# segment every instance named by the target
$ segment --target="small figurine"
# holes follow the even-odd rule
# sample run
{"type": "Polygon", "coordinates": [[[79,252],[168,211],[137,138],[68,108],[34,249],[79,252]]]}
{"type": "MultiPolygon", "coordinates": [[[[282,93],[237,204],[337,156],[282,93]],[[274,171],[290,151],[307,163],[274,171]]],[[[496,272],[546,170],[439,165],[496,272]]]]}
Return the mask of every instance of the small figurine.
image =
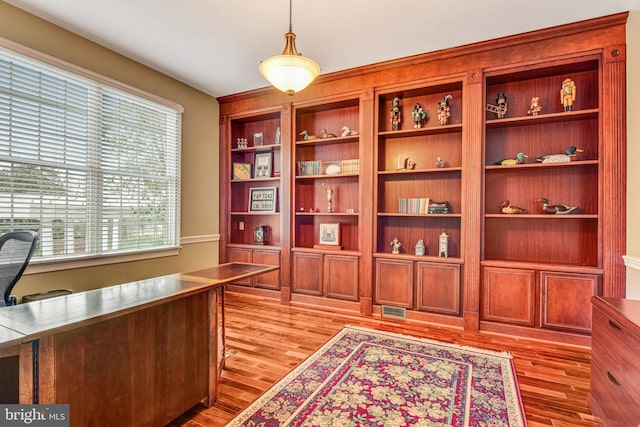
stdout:
{"type": "Polygon", "coordinates": [[[443,230],[439,237],[439,252],[438,256],[447,258],[448,256],[448,235],[445,231],[444,228],[443,230]]]}
{"type": "Polygon", "coordinates": [[[308,134],[310,133],[306,130],[304,130],[298,135],[302,135],[304,140],[313,140],[318,139],[318,137],[314,135],[308,134]]]}
{"type": "Polygon", "coordinates": [[[495,165],[511,166],[519,164],[524,164],[525,162],[525,158],[529,156],[521,152],[517,153],[516,158],[506,158],[496,162],[494,162],[494,166],[495,165]]]}
{"type": "Polygon", "coordinates": [[[542,209],[544,213],[553,214],[557,214],[561,215],[565,214],[569,214],[580,208],[576,206],[563,205],[559,204],[555,205],[550,205],[548,199],[542,198],[538,200],[543,203],[542,209]]]}
{"type": "Polygon", "coordinates": [[[576,153],[585,151],[574,146],[570,146],[566,149],[564,154],[554,154],[541,156],[536,160],[542,163],[560,163],[569,162],[575,159],[576,153]]]}
{"type": "Polygon", "coordinates": [[[327,210],[328,213],[332,213],[332,200],[334,192],[333,188],[331,186],[327,186],[325,190],[326,192],[328,205],[327,210]]]}
{"type": "Polygon", "coordinates": [[[507,103],[507,98],[505,94],[501,92],[497,94],[496,105],[488,104],[487,103],[486,110],[497,114],[497,118],[501,119],[505,117],[508,108],[507,103]]]}
{"type": "Polygon", "coordinates": [[[396,236],[392,241],[391,243],[392,249],[392,254],[399,254],[400,252],[401,243],[400,242],[396,236]]]}
{"type": "Polygon", "coordinates": [[[562,105],[565,112],[572,111],[573,102],[575,101],[576,97],[576,92],[577,88],[573,80],[567,77],[562,83],[562,87],[560,91],[560,100],[562,105]]]}
{"type": "Polygon", "coordinates": [[[242,149],[246,149],[247,147],[247,139],[245,138],[237,138],[237,148],[242,149]]]}
{"type": "Polygon", "coordinates": [[[395,97],[392,102],[391,115],[391,120],[392,130],[397,131],[401,122],[401,116],[400,99],[397,97],[395,97]]]}
{"type": "Polygon", "coordinates": [[[342,131],[341,136],[345,137],[348,136],[356,136],[359,134],[358,131],[354,131],[350,130],[348,126],[343,126],[341,130],[342,131]]]}
{"type": "Polygon", "coordinates": [[[329,133],[325,130],[327,129],[323,129],[322,131],[321,129],[321,138],[332,138],[336,137],[336,135],[331,133],[329,133]]]}
{"type": "Polygon", "coordinates": [[[438,104],[438,117],[440,125],[447,125],[451,114],[450,109],[450,102],[452,99],[452,95],[446,95],[438,104]]]}
{"type": "Polygon", "coordinates": [[[415,247],[415,255],[418,256],[424,256],[425,254],[425,247],[424,243],[422,239],[419,239],[416,244],[415,247]]]}
{"type": "Polygon", "coordinates": [[[542,109],[542,108],[539,104],[539,97],[532,97],[531,100],[530,107],[526,114],[530,115],[537,116],[538,114],[542,109]]]}
{"type": "Polygon", "coordinates": [[[441,157],[437,156],[436,163],[435,162],[436,168],[443,168],[444,166],[444,162],[441,157]]]}
{"type": "Polygon", "coordinates": [[[414,109],[412,113],[414,122],[414,128],[421,128],[423,124],[426,120],[429,120],[429,116],[428,112],[423,109],[420,103],[416,103],[414,109]]]}
{"type": "Polygon", "coordinates": [[[275,144],[277,145],[281,143],[281,128],[279,127],[276,128],[275,139],[275,144]]]}
{"type": "Polygon", "coordinates": [[[502,213],[507,214],[521,214],[526,212],[526,209],[511,205],[509,200],[505,200],[501,205],[502,210],[501,208],[502,213]]]}

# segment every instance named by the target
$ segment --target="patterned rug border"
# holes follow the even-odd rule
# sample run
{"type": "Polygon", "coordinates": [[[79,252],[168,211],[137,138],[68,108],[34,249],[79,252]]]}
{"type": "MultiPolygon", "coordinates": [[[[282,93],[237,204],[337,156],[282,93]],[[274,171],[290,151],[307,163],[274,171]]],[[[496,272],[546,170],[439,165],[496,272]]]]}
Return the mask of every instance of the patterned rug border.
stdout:
{"type": "Polygon", "coordinates": [[[246,408],[227,423],[225,427],[235,427],[242,426],[246,419],[269,401],[297,376],[312,365],[328,350],[350,332],[359,332],[385,336],[406,341],[412,341],[422,344],[430,344],[459,351],[500,359],[507,363],[511,374],[503,377],[506,384],[505,391],[507,399],[517,400],[521,416],[521,423],[517,425],[527,427],[524,409],[521,398],[512,354],[507,351],[497,351],[461,345],[399,333],[373,329],[351,325],[346,325],[286,375],[279,380],[246,408]]]}

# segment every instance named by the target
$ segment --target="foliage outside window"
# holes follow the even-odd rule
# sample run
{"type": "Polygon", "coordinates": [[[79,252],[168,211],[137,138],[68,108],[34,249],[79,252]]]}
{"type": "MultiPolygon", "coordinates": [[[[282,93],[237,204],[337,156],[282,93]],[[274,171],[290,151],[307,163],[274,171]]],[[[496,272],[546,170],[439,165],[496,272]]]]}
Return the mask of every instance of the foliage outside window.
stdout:
{"type": "Polygon", "coordinates": [[[87,78],[91,73],[79,74],[0,47],[0,234],[13,230],[34,229],[39,235],[41,241],[33,260],[62,260],[174,248],[179,245],[179,216],[181,107],[167,101],[161,102],[126,90],[125,86],[116,87],[98,79],[87,78]]]}

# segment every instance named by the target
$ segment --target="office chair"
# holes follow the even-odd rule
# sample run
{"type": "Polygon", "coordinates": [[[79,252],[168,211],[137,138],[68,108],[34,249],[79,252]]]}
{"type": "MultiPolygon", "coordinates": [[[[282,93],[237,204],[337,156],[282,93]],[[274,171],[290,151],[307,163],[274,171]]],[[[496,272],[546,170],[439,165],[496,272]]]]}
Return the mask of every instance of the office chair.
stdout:
{"type": "Polygon", "coordinates": [[[15,305],[17,302],[16,297],[11,295],[12,289],[21,277],[29,262],[33,254],[37,244],[38,238],[38,234],[32,231],[11,231],[0,236],[0,293],[3,297],[0,301],[0,307],[15,305]]]}

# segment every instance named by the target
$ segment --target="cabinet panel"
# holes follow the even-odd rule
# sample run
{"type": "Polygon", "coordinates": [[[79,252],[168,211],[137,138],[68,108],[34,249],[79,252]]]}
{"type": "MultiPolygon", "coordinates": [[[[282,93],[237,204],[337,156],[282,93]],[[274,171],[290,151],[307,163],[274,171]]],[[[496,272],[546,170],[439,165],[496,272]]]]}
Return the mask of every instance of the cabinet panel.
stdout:
{"type": "Polygon", "coordinates": [[[322,295],[322,273],[323,269],[322,262],[322,253],[308,253],[296,252],[293,256],[293,275],[292,292],[319,296],[322,295]]]}
{"type": "MultiPolygon", "coordinates": [[[[235,262],[252,263],[252,248],[231,247],[227,247],[227,262],[235,262]]],[[[252,286],[253,283],[250,277],[245,279],[242,279],[234,283],[248,286],[252,286]]]]}
{"type": "Polygon", "coordinates": [[[331,255],[324,255],[324,284],[327,297],[354,301],[358,300],[358,257],[331,255]]]}
{"type": "Polygon", "coordinates": [[[460,314],[460,265],[424,262],[418,262],[416,265],[417,275],[416,279],[417,295],[417,309],[431,312],[447,314],[456,316],[460,314]]]}
{"type": "Polygon", "coordinates": [[[376,259],[376,287],[375,291],[376,303],[400,307],[409,308],[413,308],[413,262],[408,260],[376,259]]]}
{"type": "MultiPolygon", "coordinates": [[[[260,249],[255,249],[253,252],[253,262],[259,264],[280,266],[280,251],[276,250],[260,249]]],[[[254,279],[256,287],[278,290],[280,289],[280,269],[269,273],[257,276],[254,279]]]]}
{"type": "Polygon", "coordinates": [[[541,327],[558,328],[565,330],[573,330],[579,332],[590,332],[592,323],[591,304],[591,297],[598,294],[599,276],[595,275],[558,273],[543,270],[540,274],[541,294],[541,327]]]}
{"type": "Polygon", "coordinates": [[[482,320],[502,322],[534,327],[535,317],[535,272],[531,270],[525,270],[485,267],[483,271],[482,296],[482,320]]]}

